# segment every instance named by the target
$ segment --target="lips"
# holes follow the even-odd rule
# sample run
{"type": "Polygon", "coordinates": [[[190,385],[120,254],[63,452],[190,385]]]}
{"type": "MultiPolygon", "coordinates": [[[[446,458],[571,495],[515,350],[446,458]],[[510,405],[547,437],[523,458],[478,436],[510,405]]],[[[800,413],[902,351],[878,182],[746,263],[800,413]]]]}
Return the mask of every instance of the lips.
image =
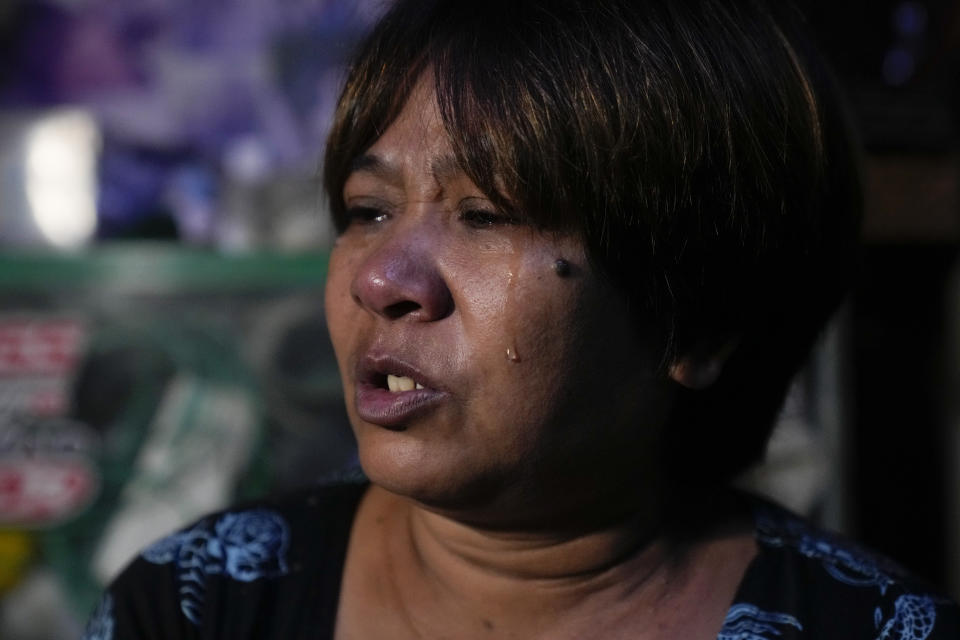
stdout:
{"type": "Polygon", "coordinates": [[[414,364],[392,355],[370,354],[360,360],[356,376],[355,405],[358,417],[363,420],[393,430],[403,430],[409,427],[411,422],[436,407],[449,394],[414,364]]]}

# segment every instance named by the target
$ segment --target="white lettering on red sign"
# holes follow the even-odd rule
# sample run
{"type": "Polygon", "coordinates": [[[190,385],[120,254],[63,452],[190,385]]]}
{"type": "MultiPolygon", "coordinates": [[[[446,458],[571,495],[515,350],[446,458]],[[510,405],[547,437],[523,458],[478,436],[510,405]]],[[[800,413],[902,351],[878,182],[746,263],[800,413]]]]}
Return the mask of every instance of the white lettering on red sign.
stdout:
{"type": "Polygon", "coordinates": [[[16,320],[0,320],[0,376],[50,374],[68,374],[76,365],[85,335],[82,326],[76,321],[60,319],[54,320],[16,320]]]}

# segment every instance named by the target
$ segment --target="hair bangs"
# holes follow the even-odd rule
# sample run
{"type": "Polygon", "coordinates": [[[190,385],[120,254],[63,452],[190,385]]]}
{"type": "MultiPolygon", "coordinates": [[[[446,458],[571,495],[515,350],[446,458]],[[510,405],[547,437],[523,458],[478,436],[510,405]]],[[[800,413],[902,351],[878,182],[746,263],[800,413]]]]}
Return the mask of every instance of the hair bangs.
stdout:
{"type": "Polygon", "coordinates": [[[334,116],[324,155],[323,168],[324,189],[329,200],[330,211],[337,233],[343,232],[348,223],[343,195],[344,185],[355,167],[355,163],[384,132],[399,115],[417,82],[429,64],[428,52],[423,46],[428,32],[424,23],[396,8],[387,14],[390,20],[382,20],[364,42],[354,57],[354,64],[350,68],[334,116]]]}
{"type": "Polygon", "coordinates": [[[542,56],[537,47],[548,46],[551,39],[542,36],[544,16],[514,9],[508,17],[489,8],[462,12],[463,25],[450,20],[440,25],[429,51],[439,109],[458,162],[467,176],[500,208],[516,218],[540,229],[574,232],[584,231],[583,212],[590,210],[576,189],[585,168],[574,147],[583,145],[559,116],[567,110],[557,102],[564,91],[560,83],[543,82],[551,75],[537,62],[542,56]]]}

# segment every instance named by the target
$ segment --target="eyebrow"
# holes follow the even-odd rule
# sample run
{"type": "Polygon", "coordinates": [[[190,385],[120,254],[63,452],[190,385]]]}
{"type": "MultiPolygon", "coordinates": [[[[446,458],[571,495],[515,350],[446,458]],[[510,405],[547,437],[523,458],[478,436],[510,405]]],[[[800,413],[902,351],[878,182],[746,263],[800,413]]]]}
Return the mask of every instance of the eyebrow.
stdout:
{"type": "Polygon", "coordinates": [[[464,175],[464,172],[459,163],[454,156],[448,154],[431,159],[430,166],[431,173],[438,182],[442,183],[464,175]]]}
{"type": "MultiPolygon", "coordinates": [[[[388,161],[378,155],[369,153],[358,156],[351,164],[351,173],[358,172],[371,174],[387,182],[397,183],[402,182],[402,170],[399,165],[388,161]]],[[[430,162],[430,173],[438,183],[442,184],[465,174],[459,163],[453,155],[448,154],[433,158],[430,162]]]]}
{"type": "Polygon", "coordinates": [[[363,173],[368,173],[388,181],[399,181],[400,173],[399,168],[387,162],[380,157],[374,154],[363,154],[353,160],[351,164],[350,173],[360,172],[363,173]]]}

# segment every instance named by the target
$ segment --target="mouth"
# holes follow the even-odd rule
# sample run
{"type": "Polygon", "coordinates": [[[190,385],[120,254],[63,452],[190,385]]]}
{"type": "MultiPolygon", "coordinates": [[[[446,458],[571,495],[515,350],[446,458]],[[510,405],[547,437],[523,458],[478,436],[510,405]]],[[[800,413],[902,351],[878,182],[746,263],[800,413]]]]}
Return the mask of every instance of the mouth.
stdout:
{"type": "Polygon", "coordinates": [[[416,365],[404,360],[391,356],[371,356],[363,359],[358,369],[357,380],[362,385],[369,386],[397,394],[414,391],[437,389],[437,384],[416,365]]]}
{"type": "Polygon", "coordinates": [[[368,356],[361,361],[356,378],[357,382],[354,398],[357,415],[364,421],[393,430],[405,430],[417,418],[436,407],[448,394],[435,383],[415,365],[391,356],[368,356]]]}
{"type": "Polygon", "coordinates": [[[386,374],[386,384],[389,391],[395,393],[417,390],[426,389],[421,383],[417,382],[412,378],[408,376],[401,376],[390,374],[386,374]]]}

